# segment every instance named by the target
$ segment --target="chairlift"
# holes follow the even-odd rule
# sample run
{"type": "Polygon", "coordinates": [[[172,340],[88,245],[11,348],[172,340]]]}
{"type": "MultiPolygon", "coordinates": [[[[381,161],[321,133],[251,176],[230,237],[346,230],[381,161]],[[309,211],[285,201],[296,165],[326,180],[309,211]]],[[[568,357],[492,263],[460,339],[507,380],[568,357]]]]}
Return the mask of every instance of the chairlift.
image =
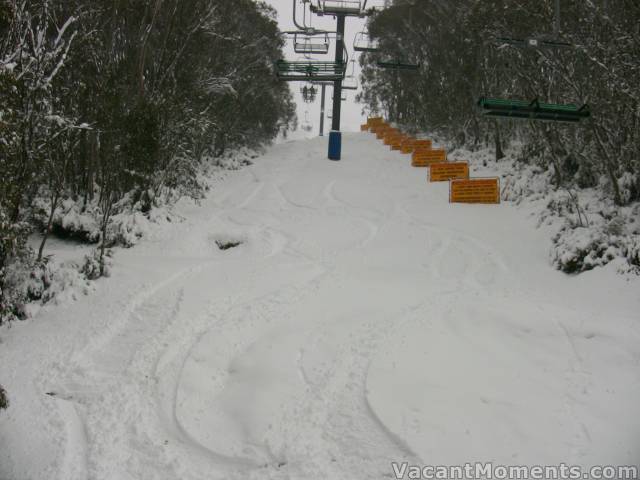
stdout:
{"type": "Polygon", "coordinates": [[[367,32],[360,32],[355,35],[353,46],[355,52],[377,52],[380,50],[378,41],[373,39],[367,32]]]}
{"type": "Polygon", "coordinates": [[[343,81],[342,88],[344,90],[354,91],[358,90],[359,86],[357,77],[346,77],[343,81]]]}
{"type": "Polygon", "coordinates": [[[302,130],[308,132],[312,131],[313,127],[313,126],[309,120],[308,115],[309,117],[309,113],[308,111],[309,110],[305,111],[305,118],[301,125],[302,130]]]}
{"type": "Polygon", "coordinates": [[[419,64],[415,64],[402,61],[398,59],[399,60],[383,61],[377,61],[377,66],[382,69],[389,70],[394,70],[401,71],[399,70],[408,71],[415,71],[419,70],[420,66],[419,64]]]}
{"type": "Polygon", "coordinates": [[[335,81],[323,81],[313,80],[315,81],[310,81],[309,83],[315,86],[322,86],[333,87],[335,83],[335,81]]]}
{"type": "Polygon", "coordinates": [[[315,13],[320,16],[327,15],[341,15],[350,16],[365,17],[366,13],[365,9],[366,1],[356,0],[315,0],[315,3],[311,3],[310,8],[311,12],[315,13]]]}
{"type": "Polygon", "coordinates": [[[350,73],[346,75],[343,81],[342,85],[342,89],[347,90],[358,90],[359,85],[358,83],[358,79],[356,75],[356,63],[354,58],[349,63],[351,66],[350,73]]]}
{"type": "Polygon", "coordinates": [[[554,9],[554,23],[553,34],[534,37],[520,38],[514,38],[506,36],[496,37],[495,42],[500,45],[510,45],[517,48],[540,49],[553,49],[572,48],[574,45],[560,38],[561,11],[560,0],[555,0],[554,9]]]}
{"type": "MultiPolygon", "coordinates": [[[[487,117],[510,119],[523,119],[527,120],[578,123],[582,120],[590,117],[591,113],[588,104],[580,106],[569,104],[540,103],[537,98],[531,101],[504,99],[481,97],[477,102],[483,115],[487,117]]],[[[518,47],[535,49],[548,48],[563,48],[572,47],[572,45],[559,39],[560,29],[560,1],[556,0],[555,5],[555,15],[554,36],[524,39],[514,39],[503,37],[499,38],[498,41],[518,47]]]]}
{"type": "Polygon", "coordinates": [[[315,80],[324,81],[336,81],[344,79],[346,70],[346,62],[326,62],[310,60],[296,61],[278,60],[275,64],[276,76],[283,81],[311,81],[315,80]]]}
{"type": "Polygon", "coordinates": [[[300,88],[301,93],[303,98],[304,103],[311,103],[315,102],[317,95],[317,88],[312,84],[308,84],[310,85],[305,85],[300,88]]]}
{"type": "Polygon", "coordinates": [[[353,49],[357,52],[378,52],[379,50],[378,42],[375,40],[373,40],[367,32],[360,32],[356,34],[354,40],[353,49]]]}
{"type": "Polygon", "coordinates": [[[531,102],[518,100],[500,99],[482,97],[479,99],[478,104],[484,116],[502,118],[576,123],[590,116],[590,110],[588,105],[586,104],[579,107],[572,104],[558,104],[542,103],[535,99],[531,102]]]}
{"type": "Polygon", "coordinates": [[[499,46],[510,45],[519,48],[542,49],[551,49],[572,48],[574,44],[560,40],[547,39],[540,37],[517,38],[503,37],[496,37],[495,41],[499,46]]]}
{"type": "Polygon", "coordinates": [[[299,33],[295,33],[293,43],[295,52],[300,54],[313,55],[317,55],[328,54],[330,46],[329,35],[328,33],[316,34],[309,34],[301,32],[299,33]]]}

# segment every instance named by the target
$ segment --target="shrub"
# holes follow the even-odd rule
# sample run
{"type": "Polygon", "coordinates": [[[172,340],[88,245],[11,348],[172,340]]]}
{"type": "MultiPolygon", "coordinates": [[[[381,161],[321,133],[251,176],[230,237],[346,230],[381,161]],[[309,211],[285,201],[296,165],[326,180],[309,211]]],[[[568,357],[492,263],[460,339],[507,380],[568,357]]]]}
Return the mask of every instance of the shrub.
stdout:
{"type": "Polygon", "coordinates": [[[0,384],[0,410],[7,409],[9,406],[9,401],[6,392],[2,386],[0,384]]]}
{"type": "Polygon", "coordinates": [[[24,223],[11,222],[0,207],[0,325],[5,321],[25,318],[24,311],[24,304],[25,300],[24,290],[20,288],[29,277],[29,264],[33,257],[32,252],[26,243],[29,227],[24,223]]]}
{"type": "Polygon", "coordinates": [[[608,224],[597,228],[566,226],[554,237],[552,251],[552,262],[559,269],[566,273],[578,273],[590,270],[596,267],[605,265],[617,259],[625,266],[624,271],[636,270],[640,264],[640,242],[635,236],[621,235],[617,221],[613,221],[608,224]]]}
{"type": "Polygon", "coordinates": [[[95,280],[103,276],[108,277],[110,276],[111,262],[111,258],[112,254],[111,250],[107,250],[103,259],[104,264],[104,268],[101,270],[101,260],[100,249],[95,249],[93,253],[85,256],[83,264],[80,270],[87,280],[95,280]]]}

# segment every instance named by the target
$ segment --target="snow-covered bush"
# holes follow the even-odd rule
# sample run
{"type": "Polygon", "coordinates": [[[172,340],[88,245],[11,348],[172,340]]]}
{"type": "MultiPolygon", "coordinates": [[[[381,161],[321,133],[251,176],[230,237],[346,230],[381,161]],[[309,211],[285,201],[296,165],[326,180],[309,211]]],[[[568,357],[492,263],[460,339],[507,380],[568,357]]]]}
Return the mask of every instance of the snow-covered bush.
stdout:
{"type": "Polygon", "coordinates": [[[622,254],[619,247],[611,243],[611,238],[601,231],[596,231],[587,227],[579,227],[573,228],[565,227],[553,238],[552,261],[555,266],[566,273],[577,273],[605,265],[622,254]]]}
{"type": "Polygon", "coordinates": [[[30,260],[16,261],[11,262],[5,270],[3,280],[5,284],[3,288],[2,307],[2,317],[3,321],[22,320],[28,318],[37,307],[52,303],[58,304],[76,300],[78,296],[87,294],[92,290],[91,277],[80,266],[73,262],[63,263],[56,263],[47,258],[37,262],[32,256],[30,260]]]}
{"type": "Polygon", "coordinates": [[[0,410],[7,409],[9,406],[9,402],[7,394],[1,384],[0,387],[0,410]]]}
{"type": "Polygon", "coordinates": [[[635,199],[640,198],[640,178],[635,174],[626,171],[618,181],[619,182],[620,192],[621,198],[624,204],[628,204],[630,202],[635,199]]]}
{"type": "Polygon", "coordinates": [[[0,280],[2,283],[0,290],[0,324],[9,321],[26,319],[27,315],[25,305],[28,300],[25,285],[29,278],[29,270],[22,259],[13,259],[7,266],[0,271],[0,280]]]}
{"type": "Polygon", "coordinates": [[[575,227],[567,226],[559,231],[553,239],[552,256],[552,261],[555,266],[566,273],[577,273],[590,270],[596,267],[603,266],[615,260],[620,260],[619,270],[627,272],[632,270],[637,271],[640,266],[640,239],[634,235],[625,235],[622,230],[623,226],[622,221],[619,217],[604,226],[592,227],[575,227]]]}
{"type": "Polygon", "coordinates": [[[535,165],[524,164],[517,162],[503,162],[504,178],[502,184],[502,199],[518,203],[526,199],[539,199],[546,198],[551,188],[550,186],[551,176],[550,172],[535,165]]]}
{"type": "MultiPolygon", "coordinates": [[[[102,212],[99,205],[94,201],[85,205],[83,199],[74,199],[69,197],[60,201],[53,215],[52,228],[52,234],[59,238],[67,239],[90,244],[95,244],[101,242],[101,230],[100,225],[102,212]]],[[[107,247],[115,246],[132,247],[139,241],[150,228],[150,224],[159,223],[161,219],[166,219],[168,215],[160,217],[152,210],[143,212],[142,202],[133,203],[134,195],[128,194],[113,206],[114,213],[110,216],[107,227],[107,247]]],[[[39,228],[45,228],[48,214],[45,198],[39,198],[34,201],[32,218],[39,228]]],[[[174,202],[183,195],[171,190],[165,195],[155,200],[154,208],[161,208],[168,202],[174,202]]]]}
{"type": "Polygon", "coordinates": [[[28,276],[29,266],[34,254],[25,242],[29,231],[29,226],[23,222],[11,222],[0,205],[0,324],[8,320],[24,318],[23,306],[26,299],[25,292],[21,287],[28,276]]]}
{"type": "Polygon", "coordinates": [[[27,298],[31,301],[41,301],[46,302],[49,298],[47,293],[52,284],[52,279],[54,273],[49,263],[49,259],[45,258],[41,262],[37,262],[32,268],[30,272],[29,278],[25,284],[27,298]]]}
{"type": "Polygon", "coordinates": [[[25,282],[25,294],[27,299],[31,302],[36,302],[41,305],[53,302],[57,303],[67,300],[75,300],[78,293],[87,294],[90,289],[89,279],[75,262],[56,264],[46,258],[32,266],[28,281],[25,282]]]}
{"type": "Polygon", "coordinates": [[[243,147],[236,150],[226,152],[221,156],[208,159],[211,163],[226,170],[238,170],[253,163],[253,159],[257,158],[259,155],[256,151],[245,147],[243,147]]]}
{"type": "Polygon", "coordinates": [[[81,272],[87,280],[95,280],[103,276],[109,277],[111,273],[111,266],[112,250],[106,250],[104,257],[101,258],[100,250],[96,249],[90,254],[85,256],[80,272],[81,272]]]}
{"type": "Polygon", "coordinates": [[[125,211],[112,216],[107,229],[107,246],[111,247],[116,246],[121,246],[129,248],[137,244],[140,238],[142,238],[150,223],[149,216],[137,211],[125,211]]]}
{"type": "MultiPolygon", "coordinates": [[[[52,233],[60,238],[66,238],[79,241],[85,243],[96,243],[100,240],[99,211],[98,206],[93,204],[83,205],[82,200],[78,200],[68,197],[60,201],[58,207],[55,211],[52,221],[52,233]]],[[[34,200],[33,217],[37,224],[44,227],[47,223],[48,209],[49,207],[45,198],[39,197],[34,200]]]]}
{"type": "Polygon", "coordinates": [[[31,228],[23,223],[13,223],[8,220],[6,215],[0,209],[0,324],[6,321],[28,318],[29,312],[28,303],[43,305],[54,300],[58,301],[67,298],[74,298],[79,290],[85,293],[90,289],[86,278],[75,264],[56,264],[46,257],[38,261],[26,241],[31,228]]]}

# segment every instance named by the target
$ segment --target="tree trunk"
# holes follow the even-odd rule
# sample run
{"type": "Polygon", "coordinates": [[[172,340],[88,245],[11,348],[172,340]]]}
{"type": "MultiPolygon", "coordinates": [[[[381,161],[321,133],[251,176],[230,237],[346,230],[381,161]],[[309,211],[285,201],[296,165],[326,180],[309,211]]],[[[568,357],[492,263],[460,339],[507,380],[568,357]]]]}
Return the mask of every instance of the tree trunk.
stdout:
{"type": "Polygon", "coordinates": [[[55,212],[59,199],[59,191],[56,191],[53,195],[51,201],[51,206],[47,224],[38,252],[37,260],[39,263],[42,259],[45,245],[49,235],[52,227],[52,223],[55,212]]]}
{"type": "Polygon", "coordinates": [[[620,192],[618,181],[615,174],[615,169],[612,161],[609,155],[606,147],[598,131],[598,127],[594,124],[593,129],[597,143],[600,153],[604,159],[605,167],[613,188],[614,200],[615,205],[620,206],[623,204],[620,192]]]}
{"type": "Polygon", "coordinates": [[[500,128],[498,122],[496,122],[495,125],[495,133],[494,137],[495,145],[495,160],[498,161],[505,157],[502,147],[501,133],[500,128]]]}
{"type": "Polygon", "coordinates": [[[100,254],[99,262],[100,270],[100,277],[104,276],[105,270],[104,260],[106,245],[106,221],[103,221],[102,230],[102,240],[100,254]]]}
{"type": "Polygon", "coordinates": [[[111,200],[112,196],[110,194],[109,199],[110,204],[105,209],[103,213],[101,229],[102,239],[100,250],[99,264],[100,268],[100,275],[101,277],[105,275],[105,263],[104,258],[106,249],[107,231],[107,227],[109,220],[111,212],[112,207],[111,200]]]}

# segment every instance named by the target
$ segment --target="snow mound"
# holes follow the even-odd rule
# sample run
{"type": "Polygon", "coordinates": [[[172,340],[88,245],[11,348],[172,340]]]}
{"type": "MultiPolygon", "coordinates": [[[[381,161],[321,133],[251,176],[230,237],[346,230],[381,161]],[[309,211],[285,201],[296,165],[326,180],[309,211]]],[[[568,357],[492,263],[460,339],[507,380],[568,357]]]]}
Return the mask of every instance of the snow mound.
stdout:
{"type": "Polygon", "coordinates": [[[247,239],[246,235],[238,233],[219,233],[211,236],[211,239],[218,249],[222,250],[226,250],[234,248],[246,243],[247,239]]]}

